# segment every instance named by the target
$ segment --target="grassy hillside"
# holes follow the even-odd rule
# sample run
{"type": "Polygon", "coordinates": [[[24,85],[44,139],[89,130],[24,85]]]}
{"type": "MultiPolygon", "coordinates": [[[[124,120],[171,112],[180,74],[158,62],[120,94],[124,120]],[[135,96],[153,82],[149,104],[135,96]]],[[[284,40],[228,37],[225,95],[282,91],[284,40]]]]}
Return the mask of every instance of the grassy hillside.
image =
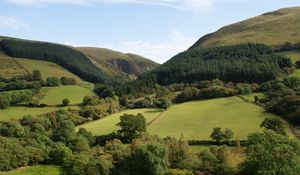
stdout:
{"type": "Polygon", "coordinates": [[[40,71],[42,75],[44,80],[48,77],[60,77],[64,76],[67,77],[71,77],[77,80],[77,82],[81,83],[81,79],[77,76],[70,72],[64,68],[54,63],[46,61],[39,60],[35,60],[20,58],[16,58],[18,59],[15,59],[18,63],[28,71],[31,72],[34,70],[38,70],[40,71]]]}
{"type": "Polygon", "coordinates": [[[57,105],[61,104],[63,99],[68,99],[70,100],[70,104],[77,104],[81,103],[84,97],[85,96],[90,95],[94,95],[94,93],[90,90],[86,88],[80,86],[74,85],[70,85],[72,86],[68,86],[50,87],[42,88],[41,93],[41,98],[40,103],[42,103],[50,105],[57,105]]]}
{"type": "MultiPolygon", "coordinates": [[[[210,139],[210,134],[214,127],[231,128],[235,134],[234,138],[245,139],[248,134],[258,131],[261,131],[260,124],[266,117],[277,117],[277,116],[264,112],[264,109],[251,103],[243,101],[243,100],[237,97],[232,97],[228,98],[222,98],[210,100],[198,101],[191,102],[175,105],[166,111],[162,113],[160,117],[148,126],[148,132],[152,134],[157,134],[160,136],[174,136],[178,137],[183,133],[186,139],[210,139]]],[[[124,113],[137,113],[137,110],[133,110],[110,116],[98,121],[86,124],[83,127],[91,131],[97,135],[106,134],[117,129],[115,125],[118,121],[119,117],[124,113]]],[[[140,112],[147,115],[146,116],[149,122],[149,114],[153,115],[151,118],[161,113],[148,113],[141,111],[140,112]]],[[[287,126],[288,133],[291,134],[289,127],[287,126]]]]}
{"type": "Polygon", "coordinates": [[[7,172],[0,172],[0,175],[59,175],[60,173],[59,168],[57,166],[43,165],[37,165],[39,166],[26,167],[18,169],[13,171],[7,172]]]}
{"type": "Polygon", "coordinates": [[[207,35],[199,39],[192,47],[211,47],[229,45],[252,42],[257,43],[262,43],[276,47],[276,46],[284,44],[285,42],[289,42],[293,43],[300,42],[300,22],[299,24],[300,17],[300,7],[296,7],[292,8],[286,8],[271,12],[252,18],[233,24],[226,26],[213,33],[207,35]]]}
{"type": "Polygon", "coordinates": [[[20,65],[12,58],[4,54],[2,50],[0,48],[0,76],[6,78],[10,78],[16,75],[23,75],[29,73],[20,65]]]}
{"type": "Polygon", "coordinates": [[[116,75],[122,76],[127,75],[127,76],[136,77],[143,73],[152,69],[158,66],[158,64],[150,60],[138,55],[132,54],[126,54],[119,52],[107,49],[101,48],[81,47],[77,49],[81,51],[84,53],[90,58],[92,62],[102,70],[111,74],[116,75]]]}

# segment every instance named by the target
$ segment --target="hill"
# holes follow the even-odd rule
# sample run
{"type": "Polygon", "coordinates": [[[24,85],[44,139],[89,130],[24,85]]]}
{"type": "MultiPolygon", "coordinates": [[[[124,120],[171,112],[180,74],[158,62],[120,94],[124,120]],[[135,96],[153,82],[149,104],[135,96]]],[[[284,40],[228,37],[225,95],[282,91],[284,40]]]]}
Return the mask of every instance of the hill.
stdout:
{"type": "Polygon", "coordinates": [[[278,78],[279,77],[284,74],[285,70],[290,69],[292,66],[291,60],[287,58],[277,55],[273,52],[271,48],[261,44],[241,44],[241,45],[218,47],[214,48],[197,48],[186,51],[177,55],[162,65],[150,72],[140,77],[138,83],[145,85],[150,83],[154,84],[156,83],[166,85],[174,83],[180,83],[184,82],[189,83],[196,81],[218,79],[228,82],[230,81],[235,82],[254,82],[259,83],[278,78]]]}
{"type": "MultiPolygon", "coordinates": [[[[64,69],[70,72],[69,75],[73,73],[72,77],[76,76],[84,80],[92,82],[108,82],[112,83],[121,82],[135,78],[145,72],[157,67],[158,64],[141,56],[129,53],[127,54],[103,48],[95,48],[85,47],[75,48],[70,46],[53,43],[27,40],[2,36],[0,36],[0,58],[3,63],[6,63],[1,66],[2,69],[0,75],[10,77],[30,72],[33,69],[38,69],[42,62],[46,65],[46,61],[54,63],[50,65],[58,64],[55,67],[64,69]],[[34,60],[40,60],[42,61],[37,62],[34,60]],[[28,60],[20,59],[20,58],[25,58],[28,60]],[[28,59],[32,59],[31,63],[28,59]],[[23,67],[23,63],[26,65],[23,67]]],[[[44,71],[46,75],[55,74],[48,69],[44,71]]],[[[61,70],[56,73],[61,74],[61,70]]]]}
{"type": "Polygon", "coordinates": [[[82,47],[76,48],[86,54],[95,65],[102,70],[113,75],[125,76],[129,76],[130,77],[135,78],[145,72],[157,67],[159,64],[152,61],[141,56],[133,54],[127,54],[115,51],[108,49],[102,48],[82,47]]]}
{"type": "Polygon", "coordinates": [[[114,82],[115,78],[107,74],[99,69],[82,53],[71,47],[58,44],[43,42],[32,41],[26,40],[6,39],[2,39],[0,42],[1,49],[5,51],[5,53],[11,57],[18,58],[25,58],[37,60],[43,60],[55,63],[63,67],[69,71],[80,77],[85,80],[92,82],[114,82]]]}
{"type": "Polygon", "coordinates": [[[252,18],[233,24],[223,27],[217,31],[204,36],[197,41],[191,48],[202,47],[214,47],[218,46],[231,45],[243,43],[261,43],[269,45],[275,47],[282,45],[286,42],[296,43],[300,41],[300,22],[299,24],[300,16],[300,7],[294,7],[292,8],[287,8],[263,14],[259,16],[252,18]]]}
{"type": "MultiPolygon", "coordinates": [[[[145,115],[148,123],[157,116],[159,117],[148,125],[148,132],[152,134],[156,134],[162,137],[169,136],[174,136],[179,137],[182,133],[186,139],[210,139],[210,134],[215,126],[216,127],[231,128],[235,134],[234,138],[245,139],[249,133],[260,131],[260,123],[267,117],[278,117],[269,113],[265,113],[263,108],[251,103],[243,101],[243,100],[237,97],[230,97],[228,98],[223,98],[189,102],[172,106],[170,109],[162,113],[159,111],[151,111],[144,109],[126,111],[118,114],[114,114],[103,119],[80,126],[85,128],[94,134],[97,135],[107,134],[118,129],[115,125],[119,122],[119,117],[125,113],[131,114],[142,113],[145,115]]],[[[291,131],[285,121],[288,133],[292,135],[291,131]]]]}

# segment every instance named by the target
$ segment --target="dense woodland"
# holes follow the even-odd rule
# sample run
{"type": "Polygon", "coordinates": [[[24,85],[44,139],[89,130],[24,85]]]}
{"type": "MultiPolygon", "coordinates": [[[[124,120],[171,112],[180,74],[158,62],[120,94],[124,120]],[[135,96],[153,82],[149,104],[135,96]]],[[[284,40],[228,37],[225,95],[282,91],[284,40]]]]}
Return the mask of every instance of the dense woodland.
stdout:
{"type": "Polygon", "coordinates": [[[180,82],[190,83],[194,81],[209,80],[215,79],[217,78],[223,81],[242,82],[250,83],[253,82],[259,83],[278,78],[282,74],[290,73],[292,70],[292,64],[289,59],[274,54],[271,48],[267,46],[259,44],[241,44],[241,45],[221,47],[211,48],[207,49],[199,48],[192,49],[179,54],[158,68],[143,76],[139,79],[143,82],[144,81],[166,85],[173,83],[182,83],[180,82]]]}
{"type": "Polygon", "coordinates": [[[10,57],[18,57],[50,61],[62,66],[71,72],[87,81],[94,82],[110,83],[115,81],[112,77],[101,71],[82,53],[70,47],[56,44],[30,41],[24,40],[11,40],[5,39],[0,42],[1,47],[10,57]]]}

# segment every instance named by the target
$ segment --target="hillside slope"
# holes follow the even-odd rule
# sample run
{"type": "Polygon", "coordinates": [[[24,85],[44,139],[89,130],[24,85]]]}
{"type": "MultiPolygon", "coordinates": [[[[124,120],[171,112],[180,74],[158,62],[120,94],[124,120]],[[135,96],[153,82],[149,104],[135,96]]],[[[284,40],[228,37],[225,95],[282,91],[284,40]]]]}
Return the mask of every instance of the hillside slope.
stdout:
{"type": "Polygon", "coordinates": [[[136,77],[147,71],[151,70],[157,67],[159,64],[152,61],[141,56],[133,54],[127,54],[115,51],[109,49],[101,48],[83,47],[79,47],[78,49],[87,55],[93,63],[101,69],[108,73],[115,75],[123,75],[135,78],[136,77]]]}
{"type": "MultiPolygon", "coordinates": [[[[5,36],[0,36],[0,54],[2,62],[4,63],[1,68],[0,76],[10,77],[16,75],[24,74],[24,66],[15,64],[14,62],[18,63],[19,58],[25,58],[33,60],[40,60],[54,63],[60,66],[84,80],[92,82],[101,82],[118,83],[133,79],[145,72],[156,68],[159,64],[152,61],[141,56],[133,54],[127,54],[107,49],[86,47],[78,48],[70,46],[53,43],[36,41],[26,40],[17,38],[13,38],[5,36]]],[[[38,69],[37,65],[26,65],[34,69],[38,69]]]]}
{"type": "Polygon", "coordinates": [[[231,45],[243,43],[261,43],[275,47],[284,44],[285,42],[289,42],[293,43],[300,42],[300,7],[294,7],[292,8],[286,8],[271,12],[252,18],[233,24],[226,26],[213,33],[204,36],[197,41],[191,48],[200,47],[214,47],[218,46],[231,45]]]}

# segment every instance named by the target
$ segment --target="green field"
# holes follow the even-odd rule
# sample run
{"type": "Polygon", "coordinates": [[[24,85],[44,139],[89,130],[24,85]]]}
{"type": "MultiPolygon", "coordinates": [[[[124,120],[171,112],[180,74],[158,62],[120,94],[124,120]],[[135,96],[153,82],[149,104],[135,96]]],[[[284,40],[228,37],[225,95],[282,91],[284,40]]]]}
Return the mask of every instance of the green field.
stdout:
{"type": "MultiPolygon", "coordinates": [[[[160,116],[159,119],[152,123],[148,128],[148,132],[152,134],[156,134],[162,137],[171,136],[179,137],[182,133],[186,139],[210,139],[210,135],[214,127],[231,128],[235,134],[233,139],[244,139],[251,133],[261,130],[259,124],[267,117],[277,117],[277,116],[264,112],[264,109],[252,103],[246,102],[238,97],[231,97],[229,98],[223,98],[208,100],[190,102],[174,105],[160,116]]],[[[118,117],[122,114],[114,114],[116,115],[109,116],[101,120],[84,125],[85,128],[91,131],[96,135],[106,134],[117,129],[114,124],[118,122],[118,117]]],[[[127,113],[137,112],[134,110],[132,111],[127,111],[127,113]]],[[[292,133],[287,125],[288,133],[292,133]]]]}
{"type": "Polygon", "coordinates": [[[279,52],[278,54],[284,56],[289,57],[292,61],[294,63],[299,60],[300,60],[300,51],[287,51],[283,52],[279,52]]]}
{"type": "Polygon", "coordinates": [[[38,70],[41,72],[43,79],[46,79],[48,77],[61,77],[63,76],[75,78],[79,83],[81,82],[80,78],[62,67],[54,63],[46,61],[39,60],[35,60],[20,58],[18,58],[14,59],[27,70],[30,72],[31,72],[34,70],[38,70]]]}
{"type": "MultiPolygon", "coordinates": [[[[36,116],[54,111],[61,109],[61,108],[57,107],[53,107],[37,108],[19,107],[9,107],[9,108],[2,110],[0,110],[0,121],[5,121],[13,119],[19,119],[23,117],[24,116],[30,115],[32,116],[36,116]]],[[[62,110],[63,109],[67,109],[69,108],[76,109],[79,107],[73,106],[71,107],[62,107],[62,110]]]]}
{"type": "Polygon", "coordinates": [[[124,114],[135,114],[142,113],[145,117],[147,121],[147,122],[151,122],[153,120],[162,113],[162,110],[158,109],[133,109],[135,110],[130,110],[124,111],[120,113],[114,114],[94,122],[88,123],[79,127],[84,128],[85,128],[90,131],[94,134],[97,135],[102,135],[110,133],[113,131],[115,131],[119,128],[115,125],[119,122],[119,117],[123,115],[124,114]]]}
{"type": "Polygon", "coordinates": [[[13,58],[9,57],[2,52],[1,47],[0,50],[0,73],[1,77],[10,78],[16,75],[23,75],[27,74],[26,70],[21,67],[17,62],[15,62],[13,58]]]}
{"type": "Polygon", "coordinates": [[[63,99],[69,99],[71,103],[69,104],[77,104],[81,103],[84,97],[85,96],[90,95],[94,95],[94,94],[90,89],[76,85],[72,85],[68,86],[50,87],[42,88],[41,92],[40,103],[43,103],[49,105],[57,105],[61,104],[63,99]]]}
{"type": "Polygon", "coordinates": [[[13,171],[7,172],[0,172],[0,175],[59,175],[60,173],[59,168],[55,166],[45,165],[40,165],[36,166],[28,167],[18,169],[13,171]]]}

